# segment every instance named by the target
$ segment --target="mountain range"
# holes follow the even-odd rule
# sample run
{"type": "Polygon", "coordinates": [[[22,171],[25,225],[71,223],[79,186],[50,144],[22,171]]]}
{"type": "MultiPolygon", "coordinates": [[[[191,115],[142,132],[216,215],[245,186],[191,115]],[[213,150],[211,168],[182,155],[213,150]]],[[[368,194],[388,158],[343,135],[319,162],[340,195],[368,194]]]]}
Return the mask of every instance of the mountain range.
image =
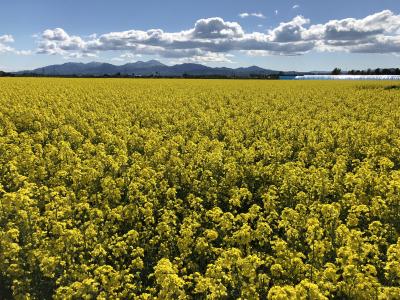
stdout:
{"type": "MultiPolygon", "coordinates": [[[[150,76],[163,76],[167,77],[186,76],[232,76],[245,77],[265,75],[279,74],[279,71],[261,68],[257,66],[243,67],[239,68],[217,67],[211,67],[200,64],[190,63],[186,63],[169,66],[162,63],[156,60],[139,61],[122,65],[115,65],[108,63],[95,62],[85,63],[76,63],[72,62],[56,65],[47,66],[31,70],[16,72],[15,75],[28,74],[51,76],[102,76],[109,75],[150,76]]],[[[296,72],[289,72],[292,74],[296,72]]]]}

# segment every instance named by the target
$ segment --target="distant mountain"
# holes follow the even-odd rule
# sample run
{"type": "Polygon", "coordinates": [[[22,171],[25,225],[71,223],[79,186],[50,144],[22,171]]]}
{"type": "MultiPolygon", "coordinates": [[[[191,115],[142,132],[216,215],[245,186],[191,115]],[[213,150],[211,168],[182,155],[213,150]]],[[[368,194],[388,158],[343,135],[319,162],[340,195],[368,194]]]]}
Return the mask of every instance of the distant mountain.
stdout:
{"type": "Polygon", "coordinates": [[[124,75],[147,76],[153,75],[158,76],[231,76],[250,77],[253,75],[268,75],[281,73],[278,71],[265,69],[255,66],[244,68],[231,68],[223,67],[215,68],[206,66],[201,64],[187,63],[168,66],[156,60],[151,60],[146,62],[142,61],[120,65],[115,65],[107,63],[96,62],[84,63],[73,63],[71,62],[58,65],[52,65],[32,70],[16,72],[17,75],[24,74],[32,74],[50,76],[94,76],[113,75],[117,74],[124,75]]]}
{"type": "Polygon", "coordinates": [[[128,63],[123,66],[126,66],[138,68],[142,68],[157,67],[162,67],[166,66],[166,65],[156,60],[150,60],[146,62],[140,61],[139,61],[132,63],[128,63]]]}
{"type": "Polygon", "coordinates": [[[113,74],[118,72],[119,66],[117,66],[107,63],[92,62],[88,63],[75,63],[69,62],[71,63],[66,63],[59,65],[52,65],[28,71],[16,72],[19,73],[29,73],[33,74],[50,76],[73,75],[92,75],[109,74],[113,74]]]}

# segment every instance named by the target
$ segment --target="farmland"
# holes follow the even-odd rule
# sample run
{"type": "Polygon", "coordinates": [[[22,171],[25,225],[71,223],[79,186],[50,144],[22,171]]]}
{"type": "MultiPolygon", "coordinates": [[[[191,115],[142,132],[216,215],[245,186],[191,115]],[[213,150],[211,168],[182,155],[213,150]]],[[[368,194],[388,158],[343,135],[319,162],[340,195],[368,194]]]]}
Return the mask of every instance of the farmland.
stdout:
{"type": "Polygon", "coordinates": [[[396,84],[388,82],[304,82],[228,80],[0,78],[0,294],[0,298],[41,299],[280,299],[400,299],[400,90],[396,84]]]}

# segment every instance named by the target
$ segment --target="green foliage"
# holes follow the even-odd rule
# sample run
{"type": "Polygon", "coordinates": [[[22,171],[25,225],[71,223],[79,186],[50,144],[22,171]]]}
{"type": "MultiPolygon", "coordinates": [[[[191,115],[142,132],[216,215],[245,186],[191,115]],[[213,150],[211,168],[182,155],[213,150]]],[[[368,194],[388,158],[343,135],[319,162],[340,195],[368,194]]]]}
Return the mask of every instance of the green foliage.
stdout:
{"type": "Polygon", "coordinates": [[[400,299],[400,90],[385,89],[386,84],[370,82],[300,82],[198,80],[58,79],[1,78],[0,83],[0,298],[33,299],[383,299],[400,299]]]}

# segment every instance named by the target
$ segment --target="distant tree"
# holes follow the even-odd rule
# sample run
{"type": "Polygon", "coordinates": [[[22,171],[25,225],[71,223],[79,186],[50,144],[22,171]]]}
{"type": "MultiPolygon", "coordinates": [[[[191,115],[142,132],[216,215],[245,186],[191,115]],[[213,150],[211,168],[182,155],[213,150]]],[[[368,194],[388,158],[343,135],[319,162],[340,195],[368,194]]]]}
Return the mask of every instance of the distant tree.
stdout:
{"type": "Polygon", "coordinates": [[[340,75],[342,71],[341,70],[340,68],[336,68],[330,73],[333,75],[340,75]]]}
{"type": "Polygon", "coordinates": [[[4,77],[15,76],[11,73],[8,73],[3,71],[0,71],[0,77],[4,77]]]}

